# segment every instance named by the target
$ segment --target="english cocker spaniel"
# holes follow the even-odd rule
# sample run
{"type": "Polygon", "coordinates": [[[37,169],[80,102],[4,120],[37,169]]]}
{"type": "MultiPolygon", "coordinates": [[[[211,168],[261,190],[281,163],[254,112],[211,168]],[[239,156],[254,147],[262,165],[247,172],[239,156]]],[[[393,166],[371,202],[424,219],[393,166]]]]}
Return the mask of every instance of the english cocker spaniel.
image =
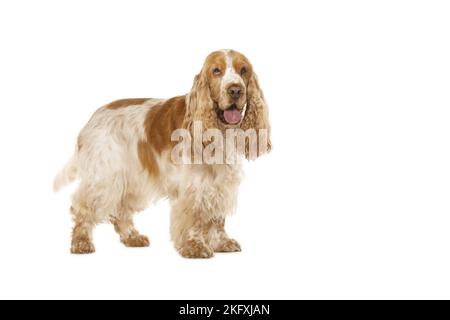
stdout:
{"type": "Polygon", "coordinates": [[[75,223],[72,235],[71,252],[75,254],[94,253],[93,230],[96,224],[111,221],[124,245],[130,247],[149,247],[149,239],[137,231],[133,224],[133,215],[145,209],[148,204],[162,198],[168,198],[171,205],[171,238],[181,256],[191,258],[210,258],[217,252],[236,252],[241,250],[240,244],[228,236],[224,228],[226,217],[235,210],[240,179],[242,158],[253,159],[271,150],[268,110],[253,67],[245,56],[233,50],[222,50],[211,53],[207,58],[200,73],[196,76],[190,93],[166,100],[158,99],[126,99],[113,102],[98,109],[79,134],[74,155],[56,177],[54,183],[55,191],[76,179],[80,180],[79,187],[72,197],[71,213],[75,223]]]}

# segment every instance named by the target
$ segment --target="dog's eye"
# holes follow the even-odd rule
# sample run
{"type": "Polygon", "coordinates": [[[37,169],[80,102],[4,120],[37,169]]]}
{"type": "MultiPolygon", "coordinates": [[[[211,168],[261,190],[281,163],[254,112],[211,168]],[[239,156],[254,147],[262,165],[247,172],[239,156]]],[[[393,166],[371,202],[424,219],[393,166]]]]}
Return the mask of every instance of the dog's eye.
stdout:
{"type": "Polygon", "coordinates": [[[217,76],[221,74],[221,70],[218,68],[214,68],[213,70],[213,74],[217,76]]]}
{"type": "Polygon", "coordinates": [[[246,67],[242,67],[240,71],[241,76],[247,73],[247,68],[246,67]]]}

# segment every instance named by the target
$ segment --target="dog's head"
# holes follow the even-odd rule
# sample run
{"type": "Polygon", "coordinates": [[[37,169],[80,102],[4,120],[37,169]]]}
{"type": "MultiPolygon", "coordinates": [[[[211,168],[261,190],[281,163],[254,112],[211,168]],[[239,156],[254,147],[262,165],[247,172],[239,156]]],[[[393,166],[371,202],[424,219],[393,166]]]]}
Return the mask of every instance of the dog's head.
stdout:
{"type": "Polygon", "coordinates": [[[241,53],[231,50],[222,50],[211,53],[206,59],[200,73],[195,77],[193,86],[187,98],[186,121],[188,128],[193,121],[202,121],[204,129],[215,128],[223,130],[230,128],[239,128],[244,130],[253,129],[257,131],[264,128],[270,135],[270,129],[267,106],[255,72],[249,60],[241,53]]]}

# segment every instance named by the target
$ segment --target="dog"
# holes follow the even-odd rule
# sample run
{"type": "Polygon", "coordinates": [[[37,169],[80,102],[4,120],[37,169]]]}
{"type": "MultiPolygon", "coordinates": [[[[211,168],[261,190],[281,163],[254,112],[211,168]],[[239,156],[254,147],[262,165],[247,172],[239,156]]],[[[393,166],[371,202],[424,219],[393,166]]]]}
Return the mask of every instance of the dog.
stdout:
{"type": "Polygon", "coordinates": [[[270,129],[267,104],[252,65],[244,55],[234,50],[220,50],[210,54],[206,59],[200,73],[196,76],[191,90],[188,94],[165,100],[151,98],[118,100],[98,109],[79,134],[74,155],[56,177],[54,183],[55,191],[76,179],[80,179],[79,187],[72,196],[71,214],[74,221],[71,248],[72,254],[86,254],[95,252],[93,241],[93,230],[97,223],[111,222],[126,247],[149,247],[149,239],[137,231],[133,223],[133,215],[143,210],[151,203],[163,198],[168,198],[171,206],[171,238],[180,256],[188,258],[212,258],[215,252],[241,252],[240,244],[228,236],[225,230],[225,218],[236,210],[238,187],[242,178],[242,162],[244,158],[253,159],[271,150],[270,129]],[[242,141],[244,147],[234,153],[234,161],[230,161],[226,146],[236,147],[238,134],[219,143],[220,135],[238,130],[244,133],[242,141]],[[214,148],[207,144],[208,137],[203,137],[192,146],[192,137],[197,129],[214,137],[214,148]],[[184,161],[175,161],[175,147],[179,148],[181,142],[191,144],[182,151],[184,161]],[[203,161],[208,147],[212,158],[222,160],[211,163],[203,161]],[[174,140],[174,132],[184,133],[183,139],[174,140]],[[252,136],[245,132],[256,133],[256,139],[251,144],[252,136]],[[258,152],[251,154],[252,145],[258,152]],[[192,161],[192,153],[198,157],[192,161]],[[223,160],[224,153],[227,161],[223,160]]]}

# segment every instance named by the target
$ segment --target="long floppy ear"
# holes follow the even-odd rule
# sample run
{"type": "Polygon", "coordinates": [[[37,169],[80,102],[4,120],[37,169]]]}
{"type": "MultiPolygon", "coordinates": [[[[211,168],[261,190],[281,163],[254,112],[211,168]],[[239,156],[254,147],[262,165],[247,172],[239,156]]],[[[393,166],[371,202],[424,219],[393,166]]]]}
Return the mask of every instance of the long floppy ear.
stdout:
{"type": "MultiPolygon", "coordinates": [[[[272,146],[270,138],[270,132],[271,130],[268,116],[268,108],[258,81],[257,75],[253,72],[249,81],[247,89],[247,109],[241,127],[244,130],[254,129],[258,137],[258,156],[270,152],[272,146]]],[[[246,153],[246,159],[250,158],[248,153],[246,153]]]]}
{"type": "Polygon", "coordinates": [[[201,121],[204,129],[212,128],[216,127],[216,121],[213,101],[211,97],[208,82],[206,77],[203,71],[195,76],[193,85],[191,90],[187,97],[186,101],[187,101],[185,118],[182,126],[187,129],[192,130],[194,121],[201,121]]]}
{"type": "Polygon", "coordinates": [[[208,81],[203,71],[202,71],[197,75],[195,76],[193,86],[186,99],[186,111],[183,123],[183,128],[187,129],[190,132],[193,142],[191,151],[193,156],[193,163],[202,163],[204,145],[202,136],[204,131],[210,128],[217,128],[217,122],[214,107],[214,103],[211,97],[208,81]],[[200,137],[200,143],[194,138],[198,136],[200,137]]]}

